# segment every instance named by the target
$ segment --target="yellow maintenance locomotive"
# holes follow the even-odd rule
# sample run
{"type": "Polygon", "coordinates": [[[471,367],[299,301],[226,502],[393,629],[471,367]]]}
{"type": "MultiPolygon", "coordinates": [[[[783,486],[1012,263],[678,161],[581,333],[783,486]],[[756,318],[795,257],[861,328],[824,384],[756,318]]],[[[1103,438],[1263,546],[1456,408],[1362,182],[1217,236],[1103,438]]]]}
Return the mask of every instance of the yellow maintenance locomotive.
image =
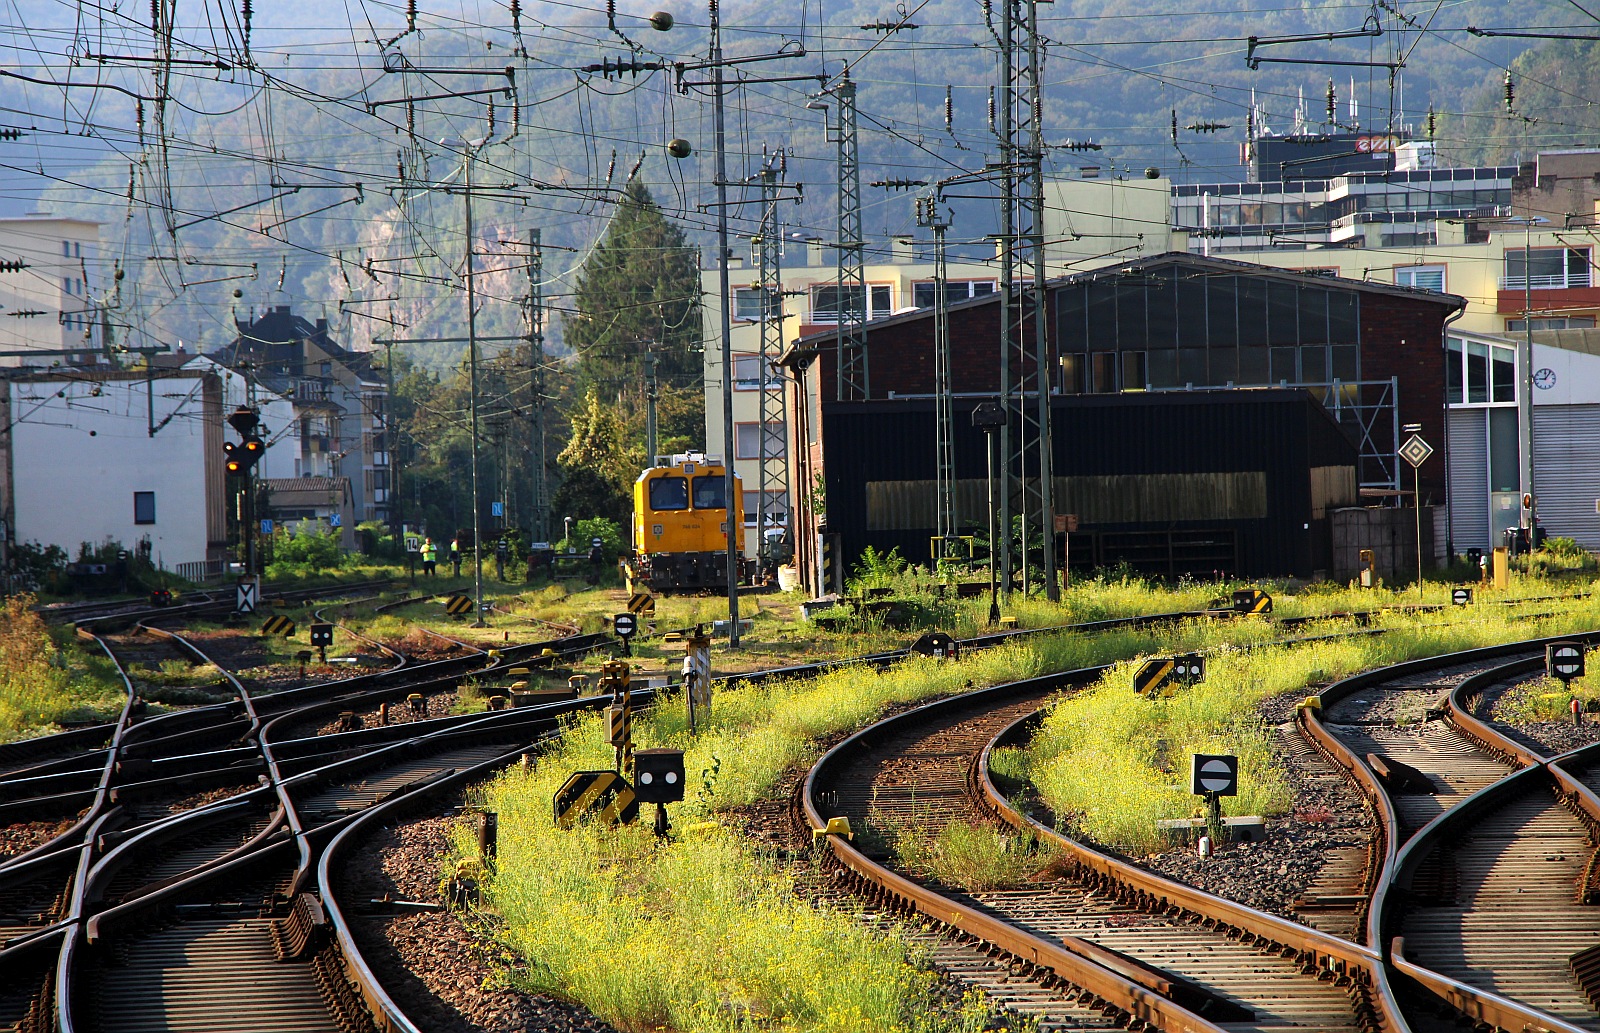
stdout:
{"type": "MultiPolygon", "coordinates": [[[[727,538],[730,522],[725,491],[725,468],[720,458],[692,452],[670,456],[670,463],[657,456],[657,465],[643,472],[634,485],[632,540],[633,556],[626,567],[630,590],[647,589],[658,593],[691,592],[722,587],[727,583],[727,538]]],[[[742,492],[740,479],[735,477],[731,527],[742,527],[742,492]]]]}

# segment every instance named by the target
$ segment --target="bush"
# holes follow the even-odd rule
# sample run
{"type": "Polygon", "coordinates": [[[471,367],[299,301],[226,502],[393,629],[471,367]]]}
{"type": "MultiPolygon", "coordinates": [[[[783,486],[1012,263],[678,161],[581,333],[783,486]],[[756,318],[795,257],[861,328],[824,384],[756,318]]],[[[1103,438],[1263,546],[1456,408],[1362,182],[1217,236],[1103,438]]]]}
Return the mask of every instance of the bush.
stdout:
{"type": "Polygon", "coordinates": [[[568,551],[587,556],[594,538],[600,538],[607,560],[614,560],[620,553],[624,546],[621,524],[606,517],[595,517],[576,521],[573,525],[571,538],[556,543],[556,551],[568,551]]]}
{"type": "Polygon", "coordinates": [[[344,565],[346,558],[340,546],[340,532],[336,529],[323,530],[314,525],[304,524],[292,531],[286,528],[274,530],[270,542],[272,559],[266,570],[266,577],[271,578],[301,577],[338,569],[344,565]]]}

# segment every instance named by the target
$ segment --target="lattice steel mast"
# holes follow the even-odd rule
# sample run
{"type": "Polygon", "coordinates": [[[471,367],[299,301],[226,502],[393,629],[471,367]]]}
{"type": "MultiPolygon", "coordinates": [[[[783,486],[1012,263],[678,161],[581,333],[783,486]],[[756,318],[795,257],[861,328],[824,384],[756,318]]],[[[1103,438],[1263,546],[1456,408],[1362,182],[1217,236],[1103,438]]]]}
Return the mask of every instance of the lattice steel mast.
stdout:
{"type": "Polygon", "coordinates": [[[946,231],[951,223],[949,217],[938,209],[939,196],[916,199],[916,216],[918,225],[931,230],[934,244],[934,344],[936,411],[936,478],[938,553],[934,560],[950,557],[950,544],[957,531],[953,434],[953,386],[951,367],[946,249],[946,231]]]}
{"type": "Polygon", "coordinates": [[[856,86],[846,70],[830,91],[837,103],[835,138],[837,145],[837,274],[836,397],[841,401],[870,399],[870,380],[865,326],[870,310],[864,271],[864,245],[862,230],[862,199],[857,147],[856,86]]]}
{"type": "Polygon", "coordinates": [[[1037,24],[1037,0],[1002,0],[1002,85],[997,132],[1001,141],[1002,190],[1001,289],[1002,322],[1001,390],[1010,419],[1001,433],[1007,488],[1002,497],[1002,565],[1008,590],[1012,568],[1009,541],[1011,509],[1014,502],[1021,519],[1020,571],[1024,593],[1030,584],[1030,539],[1037,534],[1042,542],[1040,567],[1047,597],[1059,599],[1053,543],[1054,512],[1049,349],[1046,324],[1042,110],[1042,52],[1037,24]]]}
{"type": "Polygon", "coordinates": [[[786,392],[782,375],[773,373],[783,352],[782,228],[778,210],[780,200],[779,179],[786,171],[786,158],[781,151],[770,158],[758,175],[761,192],[761,224],[756,243],[760,289],[761,331],[758,380],[759,394],[757,528],[759,556],[767,526],[788,522],[788,511],[773,512],[772,499],[788,491],[786,392]],[[777,448],[768,429],[776,429],[777,448]]]}

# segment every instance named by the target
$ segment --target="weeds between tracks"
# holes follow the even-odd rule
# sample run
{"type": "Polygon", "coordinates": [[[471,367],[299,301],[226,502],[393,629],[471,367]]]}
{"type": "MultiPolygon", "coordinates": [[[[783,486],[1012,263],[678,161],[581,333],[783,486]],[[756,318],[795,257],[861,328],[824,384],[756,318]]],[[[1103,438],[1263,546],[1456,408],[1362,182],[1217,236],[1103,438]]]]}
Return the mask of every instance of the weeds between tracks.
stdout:
{"type": "Polygon", "coordinates": [[[1247,652],[1222,647],[1209,656],[1206,681],[1166,699],[1148,700],[1130,692],[1133,664],[1119,664],[1096,685],[1058,703],[1024,755],[1024,774],[1060,821],[1094,841],[1126,852],[1145,853],[1159,848],[1156,821],[1193,815],[1196,804],[1186,785],[1191,753],[1231,753],[1240,760],[1240,795],[1223,801],[1229,814],[1282,814],[1293,802],[1273,759],[1270,732],[1258,719],[1258,703],[1281,694],[1306,692],[1307,683],[1331,681],[1362,671],[1417,658],[1524,639],[1600,628],[1600,601],[1592,598],[1560,601],[1558,612],[1534,619],[1515,620],[1516,608],[1479,608],[1431,613],[1386,613],[1373,620],[1386,634],[1266,647],[1247,652]]]}

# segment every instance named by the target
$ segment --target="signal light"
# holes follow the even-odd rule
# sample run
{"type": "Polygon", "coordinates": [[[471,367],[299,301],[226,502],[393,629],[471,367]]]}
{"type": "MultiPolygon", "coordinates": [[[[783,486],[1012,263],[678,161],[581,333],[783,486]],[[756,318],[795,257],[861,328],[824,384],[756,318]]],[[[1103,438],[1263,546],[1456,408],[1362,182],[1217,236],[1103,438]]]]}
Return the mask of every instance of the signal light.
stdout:
{"type": "Polygon", "coordinates": [[[225,442],[223,446],[225,457],[225,469],[228,475],[246,475],[264,453],[265,444],[260,437],[251,434],[241,443],[225,442]]]}

